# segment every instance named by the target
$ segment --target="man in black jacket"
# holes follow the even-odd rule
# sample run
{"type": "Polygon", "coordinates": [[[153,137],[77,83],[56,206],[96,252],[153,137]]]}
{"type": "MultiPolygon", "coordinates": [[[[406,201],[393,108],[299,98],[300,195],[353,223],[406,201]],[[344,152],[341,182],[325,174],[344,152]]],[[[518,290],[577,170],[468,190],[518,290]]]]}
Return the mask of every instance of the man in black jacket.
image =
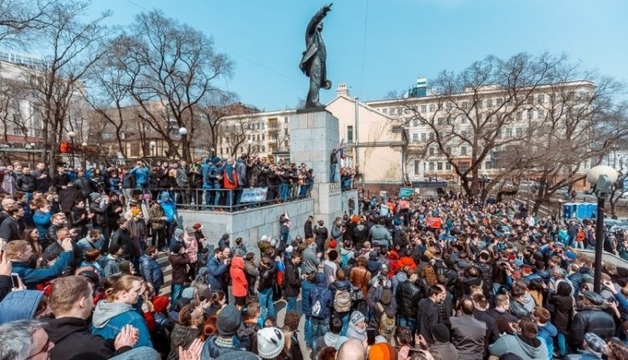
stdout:
{"type": "Polygon", "coordinates": [[[293,252],[290,262],[287,262],[284,276],[285,288],[285,294],[287,298],[287,306],[286,311],[288,312],[296,309],[297,298],[300,292],[301,282],[305,275],[301,276],[299,274],[299,266],[301,259],[301,255],[297,252],[293,252]]]}
{"type": "Polygon", "coordinates": [[[129,325],[125,326],[113,341],[108,341],[98,336],[92,335],[87,321],[94,307],[92,299],[93,290],[91,283],[83,276],[70,276],[57,279],[48,301],[51,310],[56,318],[50,320],[45,330],[55,346],[50,353],[50,359],[54,360],[59,359],[87,358],[92,359],[107,359],[131,350],[137,341],[137,329],[129,325]]]}
{"type": "Polygon", "coordinates": [[[421,299],[421,295],[419,287],[415,283],[418,277],[416,274],[412,274],[408,280],[407,272],[401,271],[396,275],[399,280],[399,283],[396,288],[396,297],[398,306],[399,324],[401,326],[408,326],[413,334],[416,332],[416,315],[418,311],[418,304],[421,299]]]}
{"type": "Polygon", "coordinates": [[[573,319],[570,334],[570,344],[573,349],[580,349],[583,347],[584,333],[591,332],[604,339],[613,337],[615,332],[615,323],[613,315],[603,310],[604,302],[604,298],[600,295],[592,291],[583,291],[581,295],[581,299],[576,310],[577,312],[573,319]]]}
{"type": "Polygon", "coordinates": [[[310,215],[304,225],[304,236],[306,239],[309,238],[313,238],[314,236],[313,229],[312,231],[312,226],[314,219],[315,218],[311,215],[310,215]]]}
{"type": "Polygon", "coordinates": [[[428,297],[420,300],[418,304],[417,321],[417,330],[429,344],[434,344],[435,340],[433,336],[433,327],[437,324],[439,319],[436,304],[444,300],[445,292],[438,286],[434,285],[429,287],[428,293],[428,297]]]}

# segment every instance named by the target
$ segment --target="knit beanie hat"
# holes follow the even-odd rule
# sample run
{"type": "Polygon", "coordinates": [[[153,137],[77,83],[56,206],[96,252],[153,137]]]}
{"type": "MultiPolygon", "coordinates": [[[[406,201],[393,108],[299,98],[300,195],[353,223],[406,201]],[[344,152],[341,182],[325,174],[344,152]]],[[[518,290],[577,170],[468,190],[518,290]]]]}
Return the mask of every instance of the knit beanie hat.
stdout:
{"type": "Polygon", "coordinates": [[[350,318],[350,322],[355,326],[362,322],[365,322],[366,320],[365,316],[359,311],[353,311],[351,314],[350,318]]]}
{"type": "Polygon", "coordinates": [[[449,330],[445,325],[441,324],[436,324],[432,329],[432,333],[436,341],[444,343],[449,341],[450,339],[450,334],[449,330]]]}
{"type": "Polygon", "coordinates": [[[218,316],[216,325],[219,335],[228,337],[235,335],[237,331],[241,324],[241,315],[239,310],[233,305],[228,305],[223,307],[218,316]]]}
{"type": "Polygon", "coordinates": [[[390,290],[386,289],[384,289],[381,294],[380,297],[380,303],[384,305],[388,305],[391,303],[392,299],[392,293],[390,290]]]}
{"type": "Polygon", "coordinates": [[[393,360],[397,359],[397,352],[394,347],[387,343],[376,343],[370,347],[368,355],[368,360],[393,360]]]}
{"type": "Polygon", "coordinates": [[[257,333],[257,341],[258,353],[261,358],[266,359],[273,359],[279,355],[284,349],[285,340],[283,331],[275,327],[270,327],[261,329],[257,333]]]}

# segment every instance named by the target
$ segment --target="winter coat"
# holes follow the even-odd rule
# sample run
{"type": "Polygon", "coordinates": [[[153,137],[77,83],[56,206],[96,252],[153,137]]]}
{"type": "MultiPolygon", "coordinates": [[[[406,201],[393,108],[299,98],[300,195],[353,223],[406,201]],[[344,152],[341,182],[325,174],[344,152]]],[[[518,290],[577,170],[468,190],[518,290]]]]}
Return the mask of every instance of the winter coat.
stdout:
{"type": "Polygon", "coordinates": [[[407,281],[400,282],[397,288],[396,295],[399,315],[401,315],[409,319],[414,319],[418,311],[419,301],[421,301],[421,292],[417,286],[409,280],[405,280],[407,281]]]}
{"type": "Polygon", "coordinates": [[[32,290],[27,290],[23,291],[11,291],[0,303],[0,325],[9,322],[17,320],[29,320],[34,319],[37,309],[44,295],[42,291],[32,290]]]}
{"type": "Polygon", "coordinates": [[[18,189],[21,191],[25,192],[30,193],[36,190],[37,188],[37,182],[35,176],[31,173],[30,175],[22,174],[18,175],[16,184],[18,189]]]}
{"type": "Polygon", "coordinates": [[[579,309],[573,319],[569,334],[569,343],[573,349],[581,349],[583,345],[584,333],[591,332],[599,336],[600,338],[605,339],[613,337],[615,332],[615,324],[614,317],[610,314],[597,306],[592,306],[587,308],[579,309]]]}
{"type": "Polygon", "coordinates": [[[37,230],[39,234],[40,243],[47,243],[47,230],[51,223],[51,218],[52,214],[50,211],[44,212],[37,210],[33,215],[33,221],[37,230]]]}
{"type": "Polygon", "coordinates": [[[302,269],[302,273],[307,274],[311,272],[316,272],[320,263],[320,259],[316,256],[316,252],[314,247],[310,246],[305,249],[303,253],[301,269],[302,269]]]}
{"type": "Polygon", "coordinates": [[[268,289],[273,287],[275,283],[276,271],[277,273],[275,262],[273,262],[269,267],[265,267],[260,264],[259,270],[260,274],[260,279],[258,285],[258,290],[260,291],[268,289]]]}
{"type": "Polygon", "coordinates": [[[245,273],[244,268],[244,262],[243,258],[239,257],[234,257],[231,262],[230,273],[231,280],[232,284],[232,292],[234,297],[243,297],[247,296],[248,290],[248,284],[245,273]]]}
{"type": "Polygon", "coordinates": [[[55,345],[50,354],[50,359],[55,360],[76,359],[83,358],[87,359],[104,360],[109,359],[126,351],[131,349],[131,347],[123,347],[117,353],[113,345],[113,341],[108,341],[99,336],[93,335],[89,330],[89,323],[81,318],[65,317],[62,318],[49,320],[45,329],[50,339],[55,345]]]}
{"type": "Polygon", "coordinates": [[[129,229],[122,229],[120,228],[115,231],[111,237],[110,242],[110,246],[116,244],[120,246],[123,250],[122,257],[126,259],[129,259],[131,255],[131,235],[129,229]]]}
{"type": "Polygon", "coordinates": [[[142,255],[140,258],[140,266],[139,271],[146,281],[152,284],[155,290],[159,289],[163,286],[164,282],[164,275],[158,263],[151,257],[147,255],[142,255]]]}
{"type": "Polygon", "coordinates": [[[548,359],[547,345],[542,341],[538,340],[538,346],[534,347],[528,343],[523,341],[519,335],[505,335],[501,337],[494,343],[489,346],[489,351],[492,356],[500,357],[505,354],[510,353],[518,356],[524,360],[539,360],[548,359]]]}
{"type": "Polygon", "coordinates": [[[174,201],[170,198],[170,194],[168,192],[164,191],[160,196],[161,204],[162,210],[163,208],[164,215],[166,218],[166,222],[171,223],[175,221],[176,209],[174,201]]]}
{"type": "Polygon", "coordinates": [[[209,273],[207,280],[213,292],[219,290],[226,291],[226,287],[224,283],[224,278],[225,274],[228,270],[227,265],[220,261],[213,255],[208,262],[207,268],[209,273]]]}
{"type": "Polygon", "coordinates": [[[552,322],[561,333],[566,334],[570,332],[572,316],[574,304],[574,299],[570,294],[571,286],[563,286],[559,284],[558,289],[558,293],[551,295],[547,303],[554,306],[554,310],[552,314],[552,322]],[[560,291],[562,287],[564,291],[560,291]]]}
{"type": "MultiPolygon", "coordinates": [[[[172,267],[172,284],[184,284],[187,279],[187,264],[191,263],[187,253],[180,254],[170,253],[168,259],[172,267]]],[[[213,285],[211,289],[214,289],[213,285]]]]}
{"type": "Polygon", "coordinates": [[[102,208],[99,203],[91,202],[89,209],[89,211],[95,214],[92,218],[92,224],[96,227],[107,227],[109,222],[108,219],[108,207],[103,204],[102,208]]]}
{"type": "Polygon", "coordinates": [[[161,206],[157,207],[151,206],[149,209],[149,224],[151,229],[156,230],[160,230],[164,228],[166,220],[162,220],[162,217],[165,217],[164,212],[161,206]]]}
{"type": "Polygon", "coordinates": [[[451,331],[451,342],[458,350],[460,360],[480,360],[484,358],[486,332],[487,328],[485,323],[476,319],[469,315],[464,315],[457,317],[452,317],[451,322],[452,326],[451,331]]]}
{"type": "Polygon", "coordinates": [[[59,191],[58,193],[59,205],[63,212],[67,212],[71,211],[72,207],[73,207],[76,200],[82,200],[86,199],[80,189],[78,189],[75,185],[71,185],[66,188],[59,191]]]}
{"type": "Polygon", "coordinates": [[[355,267],[351,270],[349,278],[352,286],[359,288],[362,292],[365,299],[368,293],[369,284],[371,277],[370,271],[363,267],[359,266],[355,267]]]}
{"type": "Polygon", "coordinates": [[[123,327],[128,324],[138,329],[138,340],[133,348],[145,346],[152,347],[150,334],[144,319],[131,305],[106,301],[102,299],[96,306],[92,319],[92,334],[100,336],[106,340],[111,340],[115,338],[123,327]]]}
{"type": "Polygon", "coordinates": [[[302,280],[301,279],[298,268],[290,262],[286,263],[286,268],[284,272],[285,292],[285,297],[297,297],[299,294],[302,280]]]}
{"type": "Polygon", "coordinates": [[[141,188],[145,188],[148,183],[149,178],[150,174],[150,170],[147,167],[144,166],[140,167],[136,167],[132,169],[128,172],[128,174],[133,176],[136,187],[141,188]]]}
{"type": "Polygon", "coordinates": [[[185,248],[185,252],[187,253],[191,263],[193,264],[197,262],[198,258],[198,242],[194,236],[190,236],[184,235],[183,240],[183,241],[185,248]]]}
{"type": "Polygon", "coordinates": [[[248,186],[247,167],[247,166],[246,162],[241,158],[236,159],[235,168],[237,175],[237,184],[239,188],[243,188],[248,186]]]}
{"type": "Polygon", "coordinates": [[[37,284],[45,282],[45,281],[54,279],[60,276],[67,267],[69,266],[73,259],[73,253],[68,251],[63,251],[52,267],[36,269],[29,267],[27,263],[19,262],[12,262],[12,272],[17,273],[20,277],[27,288],[34,289],[37,284]]]}

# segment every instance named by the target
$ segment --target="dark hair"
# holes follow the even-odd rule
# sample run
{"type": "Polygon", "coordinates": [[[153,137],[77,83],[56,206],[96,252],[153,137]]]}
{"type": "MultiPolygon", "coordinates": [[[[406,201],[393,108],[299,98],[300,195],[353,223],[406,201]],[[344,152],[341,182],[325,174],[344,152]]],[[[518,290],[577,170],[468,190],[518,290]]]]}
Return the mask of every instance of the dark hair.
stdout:
{"type": "Polygon", "coordinates": [[[428,297],[430,297],[434,295],[438,295],[442,293],[443,290],[439,286],[433,285],[429,287],[428,292],[428,297]]]}
{"type": "Polygon", "coordinates": [[[463,299],[461,303],[461,312],[467,315],[472,315],[474,311],[474,306],[473,302],[470,298],[466,297],[468,298],[463,299]]]}
{"type": "Polygon", "coordinates": [[[290,331],[294,331],[298,329],[300,318],[299,319],[299,314],[295,311],[290,311],[286,313],[284,321],[284,326],[288,328],[290,331]]]}
{"type": "Polygon", "coordinates": [[[121,246],[118,244],[112,244],[111,246],[110,244],[108,251],[109,249],[109,254],[115,254],[120,250],[121,246]]]}
{"type": "Polygon", "coordinates": [[[337,260],[338,256],[338,252],[334,250],[331,250],[328,254],[328,256],[329,260],[333,261],[337,260]]]}
{"type": "Polygon", "coordinates": [[[330,321],[329,326],[330,332],[332,332],[334,334],[338,334],[341,332],[343,325],[342,320],[336,316],[333,316],[330,321]]]}
{"type": "Polygon", "coordinates": [[[185,306],[191,303],[191,299],[187,298],[179,298],[175,303],[175,308],[174,306],[175,311],[180,312],[184,306],[185,306]]]}

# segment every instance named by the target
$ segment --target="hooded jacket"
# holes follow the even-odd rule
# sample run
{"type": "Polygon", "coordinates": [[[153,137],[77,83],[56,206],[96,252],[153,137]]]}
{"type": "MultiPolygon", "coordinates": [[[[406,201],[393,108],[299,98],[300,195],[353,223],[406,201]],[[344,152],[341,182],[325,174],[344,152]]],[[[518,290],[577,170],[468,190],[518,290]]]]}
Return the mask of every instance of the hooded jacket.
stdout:
{"type": "Polygon", "coordinates": [[[140,347],[145,346],[152,347],[150,334],[144,319],[131,305],[127,304],[111,302],[101,300],[97,305],[93,314],[92,323],[92,334],[100,336],[106,340],[111,340],[115,338],[123,327],[128,324],[133,326],[138,329],[139,334],[138,341],[134,347],[140,347]]]}
{"type": "Polygon", "coordinates": [[[539,346],[535,347],[531,346],[529,343],[525,342],[517,335],[505,335],[501,337],[494,343],[489,346],[489,351],[492,356],[500,357],[508,352],[514,354],[525,360],[541,360],[548,359],[547,347],[543,340],[539,341],[539,346]]]}
{"type": "Polygon", "coordinates": [[[0,303],[0,325],[11,321],[22,320],[30,320],[34,318],[38,307],[43,297],[43,292],[34,290],[27,290],[23,291],[11,291],[0,303]]]}
{"type": "Polygon", "coordinates": [[[64,270],[68,267],[73,259],[73,252],[69,251],[65,251],[60,254],[55,263],[51,267],[36,269],[30,268],[27,263],[19,262],[13,262],[13,272],[18,274],[27,288],[32,289],[39,283],[56,278],[62,274],[64,270]]]}
{"type": "Polygon", "coordinates": [[[165,191],[160,195],[161,204],[164,214],[168,223],[172,223],[175,219],[175,204],[173,200],[171,198],[169,193],[165,191]]]}
{"type": "Polygon", "coordinates": [[[234,297],[243,297],[247,296],[248,291],[248,284],[245,273],[244,268],[244,262],[243,258],[239,257],[234,257],[231,262],[230,272],[230,276],[232,281],[232,292],[234,297]]]}

